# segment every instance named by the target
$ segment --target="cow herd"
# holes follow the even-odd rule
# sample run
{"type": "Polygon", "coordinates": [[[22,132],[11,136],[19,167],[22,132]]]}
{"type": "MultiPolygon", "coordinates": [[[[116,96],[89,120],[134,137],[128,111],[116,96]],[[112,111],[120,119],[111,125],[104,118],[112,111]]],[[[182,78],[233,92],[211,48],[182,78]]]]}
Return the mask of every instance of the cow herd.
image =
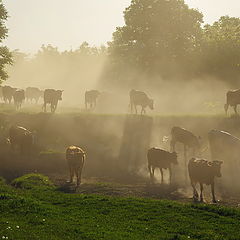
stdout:
{"type": "MultiPolygon", "coordinates": [[[[42,98],[44,103],[43,104],[43,109],[45,113],[47,110],[46,105],[50,104],[51,111],[53,114],[56,110],[58,103],[58,101],[62,100],[62,94],[63,90],[48,89],[42,90],[38,88],[34,87],[27,87],[25,90],[11,87],[9,86],[0,86],[0,98],[6,103],[10,104],[13,99],[16,110],[20,109],[23,103],[26,99],[26,102],[38,104],[40,98],[42,98]]],[[[146,113],[146,108],[149,107],[152,111],[154,108],[154,100],[148,97],[148,96],[145,92],[132,89],[129,93],[129,96],[131,113],[135,112],[137,115],[137,106],[141,106],[141,115],[146,113]]],[[[240,89],[235,90],[226,92],[226,103],[224,107],[226,114],[227,114],[229,106],[232,106],[237,115],[237,105],[240,104],[240,89]]],[[[97,99],[101,93],[97,90],[91,90],[85,92],[85,106],[86,110],[95,108],[97,104],[97,99]]]]}
{"type": "Polygon", "coordinates": [[[19,110],[22,106],[23,102],[25,101],[29,103],[33,103],[38,104],[40,98],[42,98],[44,103],[43,104],[43,109],[45,113],[47,110],[46,108],[47,104],[50,104],[52,114],[54,112],[55,112],[59,100],[62,100],[62,90],[56,90],[52,89],[40,90],[39,88],[33,87],[27,87],[25,90],[11,87],[9,86],[4,86],[0,87],[0,97],[5,103],[10,104],[13,102],[16,110],[19,110]]]}
{"type": "MultiPolygon", "coordinates": [[[[175,148],[176,143],[181,143],[184,147],[184,157],[185,161],[183,173],[188,172],[190,183],[193,189],[193,199],[203,201],[203,184],[210,185],[212,192],[212,201],[216,203],[214,181],[215,177],[221,177],[221,167],[222,163],[227,161],[226,167],[231,169],[236,169],[235,160],[239,158],[240,150],[240,139],[226,132],[217,130],[211,130],[208,134],[209,145],[212,161],[208,161],[202,158],[200,149],[201,147],[200,138],[184,128],[174,127],[171,130],[170,152],[159,148],[151,148],[146,152],[147,162],[147,166],[149,171],[151,183],[154,183],[154,177],[155,169],[160,169],[162,183],[164,182],[163,169],[169,169],[169,182],[172,183],[172,177],[177,173],[172,170],[172,165],[178,165],[178,153],[176,153],[175,148]],[[192,148],[193,157],[187,162],[187,155],[186,148],[192,148]],[[200,186],[200,199],[196,189],[196,185],[198,182],[200,186]],[[223,149],[223,144],[227,150],[223,149]]],[[[22,127],[18,126],[12,126],[9,131],[9,142],[11,145],[11,150],[14,151],[18,150],[20,154],[30,154],[29,152],[34,144],[34,134],[22,127]]],[[[66,159],[69,168],[70,182],[72,183],[75,175],[77,180],[77,186],[80,186],[83,166],[86,156],[86,152],[78,146],[69,146],[66,150],[66,159]]],[[[234,177],[234,173],[232,171],[232,177],[234,177]]]]}
{"type": "MultiPolygon", "coordinates": [[[[211,130],[208,134],[209,148],[212,162],[201,158],[201,137],[196,136],[190,131],[180,127],[174,126],[171,131],[170,151],[157,148],[150,148],[146,154],[148,162],[147,162],[151,183],[154,179],[155,168],[159,168],[161,175],[162,183],[164,180],[163,173],[163,169],[169,169],[170,184],[174,173],[172,170],[172,164],[178,164],[178,155],[176,152],[176,143],[182,143],[184,151],[184,166],[185,176],[189,176],[190,182],[193,189],[193,199],[203,201],[203,184],[210,185],[212,192],[212,201],[216,203],[214,181],[215,177],[221,177],[221,164],[227,160],[227,164],[232,170],[234,167],[234,162],[239,158],[240,150],[240,139],[226,132],[217,130],[211,130]],[[192,158],[187,162],[187,149],[192,150],[192,158]],[[196,188],[197,182],[200,186],[200,199],[196,188]]],[[[37,88],[30,87],[25,90],[18,89],[7,86],[1,87],[2,99],[7,103],[11,103],[13,98],[16,109],[21,108],[23,100],[38,103],[39,99],[43,97],[43,111],[47,112],[47,104],[50,104],[51,112],[55,112],[59,101],[62,100],[62,90],[47,89],[43,91],[37,88]]],[[[17,145],[21,154],[28,154],[31,147],[34,143],[34,134],[22,127],[18,126],[12,126],[9,131],[9,142],[11,145],[11,150],[15,151],[17,145]]],[[[69,146],[66,151],[66,159],[69,167],[70,177],[72,183],[75,175],[77,179],[77,187],[81,182],[81,176],[86,154],[84,150],[77,146],[69,146]]],[[[149,98],[146,93],[132,89],[129,93],[131,112],[137,113],[137,106],[141,106],[141,114],[146,113],[146,106],[153,110],[153,99],[149,98]]],[[[227,114],[228,107],[233,106],[235,113],[238,104],[240,104],[240,90],[226,92],[227,101],[224,107],[227,114]]],[[[85,105],[86,109],[96,107],[97,102],[100,92],[96,90],[85,91],[85,105]]]]}

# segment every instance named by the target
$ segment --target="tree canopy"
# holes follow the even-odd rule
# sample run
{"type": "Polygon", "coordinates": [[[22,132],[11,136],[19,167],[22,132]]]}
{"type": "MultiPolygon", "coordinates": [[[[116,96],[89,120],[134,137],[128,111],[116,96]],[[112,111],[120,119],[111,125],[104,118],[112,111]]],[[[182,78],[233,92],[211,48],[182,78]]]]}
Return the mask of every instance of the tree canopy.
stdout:
{"type": "Polygon", "coordinates": [[[240,69],[240,39],[239,35],[240,27],[240,18],[222,17],[212,25],[203,26],[203,16],[198,10],[189,8],[187,4],[182,0],[132,0],[130,5],[124,12],[125,26],[117,28],[113,35],[113,39],[109,44],[109,66],[104,75],[104,80],[115,85],[136,85],[140,80],[139,75],[151,76],[148,79],[148,84],[152,84],[156,79],[167,80],[174,79],[185,80],[208,75],[212,75],[234,84],[239,79],[240,69]]]}

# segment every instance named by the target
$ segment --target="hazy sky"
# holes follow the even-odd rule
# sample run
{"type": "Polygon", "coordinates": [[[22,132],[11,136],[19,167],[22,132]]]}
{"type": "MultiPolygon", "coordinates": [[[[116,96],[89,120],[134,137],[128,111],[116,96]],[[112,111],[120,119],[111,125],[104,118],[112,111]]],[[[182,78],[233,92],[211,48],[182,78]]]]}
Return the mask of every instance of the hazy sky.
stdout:
{"type": "MultiPolygon", "coordinates": [[[[131,0],[3,0],[10,17],[7,23],[9,30],[9,37],[4,43],[12,49],[19,49],[26,52],[36,52],[42,44],[51,44],[58,47],[61,50],[73,48],[77,48],[81,42],[86,41],[93,45],[99,45],[104,44],[111,39],[113,33],[116,27],[124,25],[123,14],[123,10],[130,4],[131,0]]],[[[184,0],[190,7],[197,8],[205,15],[204,19],[206,23],[211,23],[223,15],[227,15],[240,17],[240,0],[184,0]]]]}

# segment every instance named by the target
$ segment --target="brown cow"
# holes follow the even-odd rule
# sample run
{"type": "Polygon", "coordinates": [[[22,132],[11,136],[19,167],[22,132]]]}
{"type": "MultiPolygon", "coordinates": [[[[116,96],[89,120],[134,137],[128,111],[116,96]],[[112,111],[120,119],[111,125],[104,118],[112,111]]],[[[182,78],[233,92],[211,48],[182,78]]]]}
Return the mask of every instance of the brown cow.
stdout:
{"type": "Polygon", "coordinates": [[[191,184],[193,188],[193,198],[194,200],[198,200],[198,193],[196,189],[196,184],[199,183],[200,185],[200,201],[203,202],[203,184],[210,185],[211,185],[212,196],[212,200],[215,204],[216,202],[214,187],[214,178],[217,177],[221,177],[221,167],[222,161],[213,161],[211,162],[203,159],[199,159],[193,158],[189,161],[188,166],[189,175],[191,183],[191,184]]]}
{"type": "Polygon", "coordinates": [[[237,105],[240,104],[240,89],[235,90],[229,91],[226,94],[226,105],[225,103],[224,108],[227,115],[228,107],[231,106],[235,109],[234,110],[235,114],[237,114],[237,105]]]}
{"type": "Polygon", "coordinates": [[[148,167],[150,175],[151,180],[153,180],[154,176],[154,172],[155,168],[159,168],[161,173],[161,178],[163,184],[164,179],[163,178],[163,169],[169,169],[170,183],[171,183],[172,172],[171,169],[171,164],[177,164],[177,155],[175,152],[171,153],[161,149],[157,148],[152,148],[150,149],[149,149],[147,154],[148,162],[148,167]]]}
{"type": "Polygon", "coordinates": [[[133,111],[133,107],[135,108],[135,112],[137,115],[137,106],[141,106],[142,107],[141,114],[146,113],[145,107],[146,109],[147,105],[152,111],[154,109],[153,104],[153,99],[150,99],[147,95],[146,93],[139,91],[135,90],[131,90],[129,94],[130,98],[130,100],[131,114],[133,111]]]}
{"type": "Polygon", "coordinates": [[[75,173],[77,180],[77,186],[79,186],[81,182],[81,178],[82,170],[84,163],[86,154],[85,153],[80,147],[75,146],[71,146],[67,148],[66,153],[66,159],[68,163],[70,174],[70,183],[74,182],[73,181],[74,175],[75,173]]]}
{"type": "Polygon", "coordinates": [[[53,114],[56,110],[58,103],[59,100],[62,100],[62,94],[63,90],[46,89],[44,92],[44,103],[43,108],[45,113],[46,112],[46,108],[47,104],[50,104],[51,106],[51,111],[53,114]]]}

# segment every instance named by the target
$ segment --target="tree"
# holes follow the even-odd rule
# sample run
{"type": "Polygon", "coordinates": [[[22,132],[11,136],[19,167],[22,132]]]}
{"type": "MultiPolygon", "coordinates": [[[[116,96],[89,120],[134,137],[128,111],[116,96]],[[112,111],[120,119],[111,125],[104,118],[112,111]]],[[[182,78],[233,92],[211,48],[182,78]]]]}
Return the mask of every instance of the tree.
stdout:
{"type": "MultiPolygon", "coordinates": [[[[7,64],[11,64],[12,62],[12,56],[9,50],[6,46],[0,46],[0,85],[2,81],[7,79],[8,77],[8,76],[4,68],[7,64]]],[[[8,16],[7,13],[7,12],[1,0],[0,1],[0,40],[1,44],[2,42],[7,36],[7,29],[5,26],[5,21],[6,21],[8,16]]]]}
{"type": "Polygon", "coordinates": [[[202,33],[201,29],[202,15],[197,10],[191,9],[185,4],[183,0],[132,0],[131,5],[124,11],[125,26],[117,28],[113,35],[113,41],[109,43],[109,52],[112,68],[110,73],[117,75],[121,74],[123,69],[135,69],[142,72],[153,75],[157,74],[163,77],[171,77],[174,72],[178,73],[192,62],[190,56],[199,47],[202,33]]]}
{"type": "Polygon", "coordinates": [[[240,18],[231,17],[227,16],[224,16],[219,19],[220,20],[215,22],[211,25],[205,25],[204,30],[202,48],[202,56],[201,60],[202,66],[201,72],[205,74],[210,74],[219,77],[224,80],[236,86],[239,86],[240,66],[240,18]]]}

